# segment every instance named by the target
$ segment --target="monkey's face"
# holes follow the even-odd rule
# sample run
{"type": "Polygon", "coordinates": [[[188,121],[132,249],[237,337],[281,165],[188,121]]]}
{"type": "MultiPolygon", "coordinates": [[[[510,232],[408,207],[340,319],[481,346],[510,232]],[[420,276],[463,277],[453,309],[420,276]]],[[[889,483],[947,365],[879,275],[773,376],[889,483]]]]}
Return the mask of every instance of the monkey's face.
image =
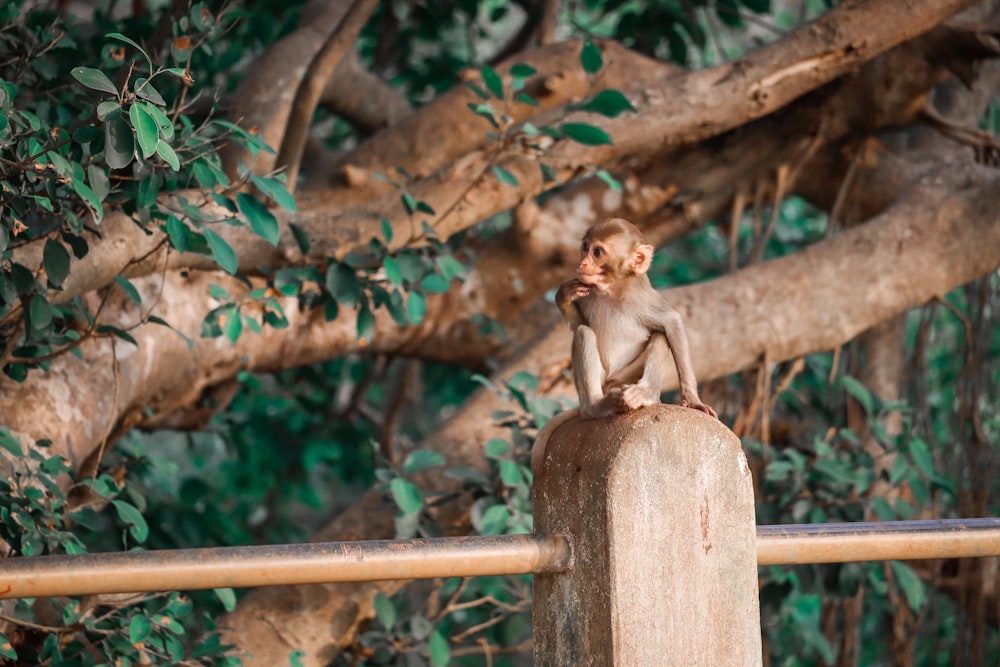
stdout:
{"type": "Polygon", "coordinates": [[[600,290],[606,286],[603,278],[607,270],[608,254],[607,250],[602,243],[584,239],[580,247],[580,265],[576,270],[576,274],[582,284],[594,287],[600,290]]]}
{"type": "Polygon", "coordinates": [[[581,246],[581,259],[577,271],[578,279],[584,284],[595,288],[599,291],[606,291],[609,285],[617,276],[619,269],[613,245],[603,240],[590,239],[585,237],[581,246]]]}

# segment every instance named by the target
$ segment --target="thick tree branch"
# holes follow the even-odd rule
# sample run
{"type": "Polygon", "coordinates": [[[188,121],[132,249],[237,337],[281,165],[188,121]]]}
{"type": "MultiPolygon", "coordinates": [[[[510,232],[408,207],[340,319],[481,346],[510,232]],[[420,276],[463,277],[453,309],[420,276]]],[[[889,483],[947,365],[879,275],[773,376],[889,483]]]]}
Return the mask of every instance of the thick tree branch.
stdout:
{"type": "MultiPolygon", "coordinates": [[[[345,55],[328,81],[320,101],[324,108],[365,132],[374,132],[394,123],[412,112],[411,105],[403,94],[375,75],[363,68],[356,51],[352,49],[345,55]]],[[[311,166],[306,163],[304,171],[312,171],[311,166]]]]}

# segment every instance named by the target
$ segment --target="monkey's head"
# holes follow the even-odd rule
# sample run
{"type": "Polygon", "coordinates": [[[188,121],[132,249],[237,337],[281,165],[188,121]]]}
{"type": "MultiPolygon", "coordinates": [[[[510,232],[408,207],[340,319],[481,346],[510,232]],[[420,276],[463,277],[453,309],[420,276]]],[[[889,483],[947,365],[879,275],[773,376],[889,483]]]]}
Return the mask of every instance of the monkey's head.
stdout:
{"type": "Polygon", "coordinates": [[[632,276],[645,274],[651,263],[654,248],[646,243],[640,230],[630,222],[621,218],[610,218],[594,224],[584,235],[581,246],[581,257],[577,273],[579,280],[601,292],[607,292],[616,281],[632,276]]]}

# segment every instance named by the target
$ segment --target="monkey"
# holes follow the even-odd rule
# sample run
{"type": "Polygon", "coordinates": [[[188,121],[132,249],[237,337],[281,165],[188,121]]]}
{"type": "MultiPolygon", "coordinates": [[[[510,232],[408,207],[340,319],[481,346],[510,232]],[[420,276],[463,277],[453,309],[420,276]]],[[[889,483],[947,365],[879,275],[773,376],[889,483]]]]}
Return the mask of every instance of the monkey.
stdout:
{"type": "Polygon", "coordinates": [[[674,359],[680,385],[681,404],[717,418],[715,410],[700,400],[683,319],[652,286],[647,274],[654,252],[636,226],[623,218],[610,218],[594,224],[583,236],[576,278],[565,281],[557,290],[556,303],[573,333],[571,361],[580,407],[554,418],[540,432],[532,455],[533,467],[543,454],[549,434],[569,418],[578,414],[585,419],[595,419],[624,413],[660,402],[660,390],[665,380],[668,347],[674,359]]]}

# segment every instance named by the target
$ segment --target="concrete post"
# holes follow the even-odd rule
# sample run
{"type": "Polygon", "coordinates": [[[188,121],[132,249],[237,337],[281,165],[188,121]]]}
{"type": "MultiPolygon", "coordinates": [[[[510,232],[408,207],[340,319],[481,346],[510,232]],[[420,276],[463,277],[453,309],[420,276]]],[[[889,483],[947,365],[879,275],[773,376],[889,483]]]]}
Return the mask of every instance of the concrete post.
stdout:
{"type": "Polygon", "coordinates": [[[751,476],[738,438],[720,422],[702,413],[673,405],[656,405],[629,415],[601,420],[570,419],[553,430],[546,447],[534,463],[534,514],[536,532],[566,534],[572,543],[573,561],[569,571],[535,575],[533,623],[535,665],[539,667],[595,666],[633,667],[762,665],[762,654],[756,561],[754,503],[751,476]]]}

